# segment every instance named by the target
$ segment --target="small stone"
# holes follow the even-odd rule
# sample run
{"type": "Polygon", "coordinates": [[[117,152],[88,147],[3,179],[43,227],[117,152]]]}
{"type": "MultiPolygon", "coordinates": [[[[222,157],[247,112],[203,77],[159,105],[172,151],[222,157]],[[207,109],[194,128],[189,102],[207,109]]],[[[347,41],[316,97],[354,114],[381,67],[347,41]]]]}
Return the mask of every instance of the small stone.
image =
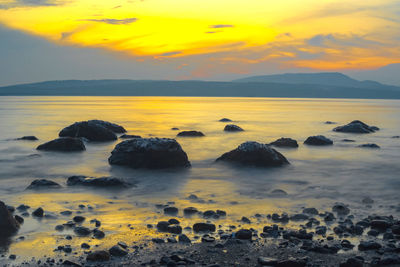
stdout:
{"type": "Polygon", "coordinates": [[[89,228],[81,226],[77,227],[74,228],[74,233],[79,236],[87,236],[91,234],[92,232],[89,228]]]}
{"type": "Polygon", "coordinates": [[[87,257],[87,261],[109,261],[110,259],[110,253],[102,250],[103,251],[96,251],[89,253],[87,257]]]}
{"type": "Polygon", "coordinates": [[[105,233],[103,231],[96,229],[94,229],[93,232],[93,236],[97,239],[101,239],[105,237],[105,233]]]}
{"type": "Polygon", "coordinates": [[[86,249],[90,249],[90,245],[86,243],[82,243],[81,246],[81,248],[86,249]]]}
{"type": "Polygon", "coordinates": [[[240,230],[236,232],[235,237],[238,239],[246,240],[250,240],[252,237],[252,231],[251,231],[247,229],[240,229],[240,230]]]}
{"type": "Polygon", "coordinates": [[[208,223],[195,223],[193,226],[194,233],[195,232],[215,232],[216,228],[214,224],[208,223]]]}
{"type": "Polygon", "coordinates": [[[180,234],[178,238],[178,241],[181,243],[191,243],[191,240],[184,234],[180,234]]]}
{"type": "Polygon", "coordinates": [[[85,221],[86,218],[82,216],[75,216],[73,219],[73,221],[77,223],[81,223],[85,221]]]}
{"type": "Polygon", "coordinates": [[[38,208],[34,211],[32,212],[32,216],[39,217],[43,217],[44,213],[44,210],[40,207],[38,208]]]}
{"type": "Polygon", "coordinates": [[[168,215],[177,215],[179,210],[177,209],[179,208],[173,207],[167,207],[165,208],[164,209],[164,213],[168,215]]]}
{"type": "Polygon", "coordinates": [[[120,247],[119,245],[114,245],[116,246],[111,247],[109,250],[110,255],[118,257],[120,257],[124,256],[128,254],[128,252],[120,247]]]}

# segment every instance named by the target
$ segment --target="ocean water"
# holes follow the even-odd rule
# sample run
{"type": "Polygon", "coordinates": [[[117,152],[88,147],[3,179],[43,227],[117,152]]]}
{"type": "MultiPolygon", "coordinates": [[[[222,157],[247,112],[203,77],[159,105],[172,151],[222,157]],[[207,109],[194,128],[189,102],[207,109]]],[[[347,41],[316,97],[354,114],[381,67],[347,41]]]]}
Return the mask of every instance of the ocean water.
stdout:
{"type": "MultiPolygon", "coordinates": [[[[48,212],[57,215],[63,209],[85,214],[90,219],[99,218],[108,237],[104,241],[90,240],[93,244],[109,244],[122,238],[129,241],[157,235],[153,230],[145,228],[146,224],[154,224],[164,216],[154,205],[173,201],[179,209],[193,205],[200,210],[223,209],[229,213],[223,221],[234,224],[243,216],[251,218],[256,212],[264,215],[274,212],[299,212],[304,207],[315,207],[321,211],[330,211],[334,202],[346,203],[357,217],[373,213],[385,215],[391,214],[398,216],[400,209],[398,194],[400,187],[400,139],[391,137],[400,135],[400,100],[299,99],[281,98],[136,97],[0,97],[0,199],[10,205],[28,204],[33,208],[41,206],[48,212]],[[107,120],[124,126],[130,134],[146,137],[161,137],[176,138],[177,132],[170,129],[177,126],[180,130],[198,130],[204,133],[206,137],[194,138],[177,138],[193,166],[186,170],[138,170],[109,165],[107,160],[116,144],[122,141],[86,144],[87,151],[76,153],[40,152],[35,149],[39,144],[56,138],[61,129],[75,122],[91,119],[107,120]],[[271,142],[281,137],[295,138],[300,144],[298,149],[277,148],[291,163],[288,167],[270,169],[238,167],[215,163],[215,159],[225,152],[232,150],[245,141],[271,142]],[[93,190],[85,188],[69,188],[65,186],[66,178],[72,175],[103,176],[115,176],[134,183],[135,187],[125,190],[93,190]],[[345,124],[356,119],[381,127],[380,131],[370,134],[351,134],[332,132],[333,127],[345,124]],[[40,178],[51,179],[63,185],[63,189],[37,192],[24,189],[34,180],[40,178]],[[335,145],[326,147],[314,147],[302,145],[307,136],[320,134],[332,139],[335,145]],[[232,119],[233,123],[243,128],[245,132],[229,133],[222,131],[226,123],[217,121],[224,117],[232,119]],[[35,135],[40,141],[17,141],[12,139],[27,135],[35,135]],[[377,143],[382,149],[369,149],[356,147],[365,143],[377,143]],[[285,190],[289,195],[275,198],[270,192],[275,189],[285,190]],[[376,201],[368,207],[361,201],[367,195],[376,201]],[[91,211],[78,209],[79,203],[96,207],[91,211]],[[190,194],[198,195],[199,200],[195,201],[187,199],[190,194]],[[342,139],[355,139],[355,143],[345,143],[342,139]],[[332,120],[336,125],[324,124],[332,120]],[[134,230],[127,228],[128,223],[134,230]]],[[[19,233],[6,247],[9,252],[26,257],[33,256],[32,246],[39,246],[38,254],[51,255],[56,246],[65,242],[65,233],[54,232],[54,226],[69,219],[59,217],[52,220],[27,218],[19,233]],[[22,235],[24,240],[17,239],[22,235]]],[[[183,226],[204,220],[196,217],[186,221],[180,214],[183,226]]],[[[83,240],[78,238],[68,242],[78,246],[83,240]]],[[[258,220],[261,226],[267,222],[258,220]]]]}

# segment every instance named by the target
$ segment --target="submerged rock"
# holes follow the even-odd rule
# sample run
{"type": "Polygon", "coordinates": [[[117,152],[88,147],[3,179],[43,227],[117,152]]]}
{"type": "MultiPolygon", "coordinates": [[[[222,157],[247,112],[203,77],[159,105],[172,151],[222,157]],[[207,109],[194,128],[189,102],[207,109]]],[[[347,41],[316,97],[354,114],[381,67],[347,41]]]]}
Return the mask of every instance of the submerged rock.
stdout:
{"type": "Polygon", "coordinates": [[[304,144],[317,146],[332,145],[333,145],[333,141],[329,139],[324,136],[320,135],[316,136],[311,136],[307,138],[304,142],[304,144]]]}
{"type": "Polygon", "coordinates": [[[105,188],[114,187],[128,187],[132,186],[132,185],[118,178],[112,177],[104,177],[96,178],[84,176],[72,176],[67,179],[67,185],[70,186],[88,186],[105,188]]]}
{"type": "Polygon", "coordinates": [[[357,147],[363,148],[367,148],[380,149],[380,146],[376,144],[372,143],[368,143],[366,144],[362,144],[357,147]]]}
{"type": "Polygon", "coordinates": [[[129,253],[124,249],[119,246],[120,245],[116,245],[114,246],[109,249],[109,253],[113,256],[120,257],[127,255],[129,253]]]}
{"type": "Polygon", "coordinates": [[[361,133],[363,134],[368,133],[372,133],[379,130],[379,128],[374,126],[370,126],[358,120],[355,120],[346,125],[340,126],[337,127],[332,130],[337,132],[356,133],[361,133]]]}
{"type": "Polygon", "coordinates": [[[112,131],[100,124],[92,121],[85,121],[81,122],[77,122],[67,127],[60,131],[59,136],[62,137],[82,137],[87,139],[91,141],[109,141],[116,140],[117,138],[116,134],[112,131]]]}
{"type": "Polygon", "coordinates": [[[278,139],[275,141],[270,143],[270,145],[276,146],[279,147],[286,147],[297,148],[298,146],[298,144],[296,140],[289,138],[285,138],[281,137],[283,138],[278,139]]]}
{"type": "Polygon", "coordinates": [[[7,206],[3,203],[5,202],[0,201],[0,240],[3,240],[13,235],[18,231],[20,226],[17,220],[13,217],[11,213],[7,208],[7,206]]]}
{"type": "Polygon", "coordinates": [[[250,240],[252,237],[252,231],[247,229],[241,229],[235,233],[235,237],[238,239],[246,240],[250,240]]]}
{"type": "Polygon", "coordinates": [[[198,131],[183,131],[177,134],[178,137],[201,137],[205,136],[202,132],[198,131]]]}
{"type": "Polygon", "coordinates": [[[226,125],[224,129],[224,131],[234,132],[243,131],[245,131],[240,127],[239,126],[232,124],[228,124],[230,125],[226,125]]]}
{"type": "Polygon", "coordinates": [[[224,161],[228,162],[237,163],[244,165],[260,167],[277,167],[285,165],[289,163],[285,157],[280,153],[274,149],[267,145],[255,142],[245,142],[233,150],[224,154],[215,161],[224,161]]]}
{"type": "Polygon", "coordinates": [[[270,194],[271,196],[276,197],[284,197],[288,195],[289,194],[285,191],[281,189],[275,189],[271,191],[270,194]]]}
{"type": "Polygon", "coordinates": [[[232,122],[232,120],[228,118],[223,118],[218,121],[222,122],[232,122]]]}
{"type": "Polygon", "coordinates": [[[144,138],[140,139],[133,139],[121,142],[114,149],[111,153],[111,155],[108,160],[111,165],[122,165],[134,168],[162,169],[167,168],[190,167],[190,163],[186,154],[178,142],[174,139],[162,138],[144,138]]]}
{"type": "Polygon", "coordinates": [[[196,232],[215,232],[216,228],[217,227],[213,224],[209,223],[195,223],[193,226],[193,231],[196,232]]]}
{"type": "Polygon", "coordinates": [[[118,138],[125,139],[130,139],[139,138],[143,138],[141,136],[135,135],[130,135],[124,134],[122,135],[118,138]]]}
{"type": "Polygon", "coordinates": [[[35,136],[24,136],[22,137],[14,139],[17,140],[24,140],[31,141],[35,141],[40,140],[35,136]]]}
{"type": "Polygon", "coordinates": [[[32,216],[41,218],[42,217],[44,216],[44,210],[40,207],[38,208],[34,211],[32,212],[32,216]]]}
{"type": "Polygon", "coordinates": [[[51,188],[53,189],[62,188],[60,187],[62,186],[57,183],[50,180],[44,179],[36,179],[26,188],[29,189],[36,189],[34,190],[41,189],[47,189],[51,188]]]}
{"type": "Polygon", "coordinates": [[[342,203],[337,203],[332,207],[332,211],[337,213],[339,215],[348,215],[350,213],[350,209],[345,205],[342,203]]]}
{"type": "Polygon", "coordinates": [[[40,145],[37,148],[37,150],[54,151],[72,152],[73,151],[82,151],[86,150],[86,148],[83,142],[80,138],[66,137],[61,137],[56,139],[40,145]]]}

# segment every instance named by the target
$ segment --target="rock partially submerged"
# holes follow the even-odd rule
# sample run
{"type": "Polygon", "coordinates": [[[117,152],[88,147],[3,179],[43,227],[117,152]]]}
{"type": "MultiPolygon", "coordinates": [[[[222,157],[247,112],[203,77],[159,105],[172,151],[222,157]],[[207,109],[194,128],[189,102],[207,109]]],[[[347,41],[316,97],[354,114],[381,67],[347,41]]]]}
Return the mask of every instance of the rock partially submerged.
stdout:
{"type": "Polygon", "coordinates": [[[366,144],[362,144],[357,147],[366,148],[380,149],[380,146],[376,144],[372,143],[368,143],[366,144]]]}
{"type": "Polygon", "coordinates": [[[228,118],[223,118],[218,121],[220,122],[232,122],[232,120],[228,118]]]}
{"type": "Polygon", "coordinates": [[[56,189],[61,188],[61,185],[53,181],[45,179],[36,179],[26,188],[28,189],[32,189],[36,190],[41,189],[47,189],[51,188],[52,189],[56,189]]]}
{"type": "Polygon", "coordinates": [[[122,135],[118,138],[125,139],[130,139],[139,138],[143,138],[141,136],[135,135],[130,135],[124,134],[122,135]]]}
{"type": "Polygon", "coordinates": [[[232,124],[229,124],[225,126],[224,131],[234,132],[245,131],[242,128],[236,125],[232,124]]]}
{"type": "Polygon", "coordinates": [[[252,142],[248,141],[248,142],[243,143],[233,150],[224,154],[215,161],[222,161],[236,163],[249,166],[264,167],[277,167],[289,164],[288,160],[280,153],[274,149],[267,145],[256,142],[252,142]]]}
{"type": "Polygon", "coordinates": [[[17,140],[24,140],[31,141],[35,141],[39,140],[37,137],[33,136],[24,136],[22,137],[14,139],[17,140]]]}
{"type": "Polygon", "coordinates": [[[296,140],[289,138],[285,138],[281,137],[283,138],[278,139],[275,141],[269,144],[277,147],[286,147],[297,148],[298,146],[298,144],[296,140]]]}
{"type": "Polygon", "coordinates": [[[80,138],[66,137],[61,137],[56,139],[40,145],[37,148],[37,150],[52,151],[72,152],[77,151],[82,151],[86,150],[86,148],[83,142],[80,138]]]}
{"type": "Polygon", "coordinates": [[[141,139],[133,139],[121,142],[114,149],[111,153],[111,155],[108,160],[111,165],[121,165],[133,168],[164,169],[165,168],[175,168],[190,167],[190,163],[186,154],[178,142],[174,139],[162,138],[143,138],[141,139]]]}
{"type": "Polygon", "coordinates": [[[19,224],[16,219],[12,216],[11,212],[8,209],[4,202],[0,201],[0,240],[3,240],[15,234],[19,229],[19,224]]]}
{"type": "Polygon", "coordinates": [[[332,130],[337,132],[354,133],[360,133],[364,134],[368,133],[372,133],[379,130],[379,128],[375,126],[370,126],[358,120],[354,120],[346,125],[340,126],[337,127],[332,130]]]}
{"type": "Polygon", "coordinates": [[[304,144],[317,146],[332,145],[333,145],[333,141],[330,139],[329,139],[322,135],[317,135],[319,136],[311,136],[307,138],[304,142],[304,144]]]}
{"type": "Polygon", "coordinates": [[[202,132],[198,131],[183,131],[177,134],[178,137],[201,137],[205,136],[202,132]]]}
{"type": "Polygon", "coordinates": [[[90,141],[112,141],[118,139],[115,133],[101,124],[97,123],[94,121],[83,121],[81,122],[77,122],[67,127],[60,131],[59,136],[62,137],[82,137],[87,139],[90,141]]]}
{"type": "Polygon", "coordinates": [[[118,187],[122,187],[127,188],[133,186],[129,183],[124,181],[118,178],[112,177],[104,177],[96,178],[84,176],[72,176],[67,179],[67,185],[70,186],[87,186],[103,188],[107,188],[111,187],[113,188],[118,187]]]}

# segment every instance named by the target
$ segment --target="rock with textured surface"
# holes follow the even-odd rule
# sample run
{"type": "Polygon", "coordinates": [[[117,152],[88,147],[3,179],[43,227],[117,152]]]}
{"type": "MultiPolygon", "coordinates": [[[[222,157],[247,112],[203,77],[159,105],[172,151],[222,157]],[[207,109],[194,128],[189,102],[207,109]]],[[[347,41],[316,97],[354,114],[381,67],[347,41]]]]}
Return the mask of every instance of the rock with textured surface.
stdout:
{"type": "Polygon", "coordinates": [[[132,185],[118,178],[112,177],[104,177],[96,178],[84,176],[72,176],[67,179],[67,185],[70,186],[87,186],[103,188],[107,188],[112,187],[110,188],[121,187],[128,187],[132,186],[132,185]]]}
{"type": "Polygon", "coordinates": [[[324,136],[320,135],[316,136],[311,136],[306,139],[306,141],[304,141],[304,144],[317,146],[332,145],[333,145],[333,141],[329,139],[324,136]]]}
{"type": "Polygon", "coordinates": [[[7,206],[3,203],[5,202],[0,201],[0,240],[3,240],[11,236],[16,233],[19,229],[20,226],[16,219],[15,219],[7,208],[7,206]]]}
{"type": "Polygon", "coordinates": [[[190,167],[190,163],[186,154],[178,142],[174,139],[162,138],[143,138],[141,139],[133,139],[122,142],[117,145],[111,153],[111,155],[108,160],[111,165],[121,165],[133,168],[162,169],[167,168],[177,168],[190,167]]]}
{"type": "Polygon", "coordinates": [[[358,120],[356,120],[346,124],[348,125],[339,126],[333,129],[333,131],[339,132],[352,133],[359,133],[363,134],[372,133],[379,130],[379,128],[375,126],[370,126],[358,120]]]}
{"type": "Polygon", "coordinates": [[[281,138],[269,144],[278,147],[284,147],[297,148],[298,146],[298,144],[296,140],[289,138],[281,138]]]}
{"type": "Polygon", "coordinates": [[[201,137],[205,136],[202,132],[198,131],[183,131],[177,134],[178,137],[201,137]]]}
{"type": "Polygon", "coordinates": [[[232,124],[229,124],[225,126],[224,131],[234,132],[245,131],[242,128],[236,125],[232,124]]]}
{"type": "Polygon", "coordinates": [[[77,122],[61,130],[59,134],[60,137],[82,137],[87,139],[90,141],[112,141],[117,139],[116,134],[102,125],[92,121],[84,121],[82,122],[77,122]]]}
{"type": "Polygon", "coordinates": [[[83,142],[80,138],[66,137],[61,137],[56,139],[40,145],[37,148],[37,150],[52,151],[71,152],[78,151],[82,151],[86,150],[86,148],[83,142]]]}
{"type": "Polygon", "coordinates": [[[233,150],[224,154],[215,161],[222,161],[241,164],[243,165],[261,167],[277,167],[289,164],[288,160],[280,153],[274,149],[267,145],[255,142],[245,142],[233,150]]]}
{"type": "Polygon", "coordinates": [[[29,189],[36,190],[43,189],[47,189],[52,188],[50,189],[55,189],[62,188],[60,187],[62,186],[57,183],[50,180],[44,179],[36,179],[26,188],[29,189]]]}

